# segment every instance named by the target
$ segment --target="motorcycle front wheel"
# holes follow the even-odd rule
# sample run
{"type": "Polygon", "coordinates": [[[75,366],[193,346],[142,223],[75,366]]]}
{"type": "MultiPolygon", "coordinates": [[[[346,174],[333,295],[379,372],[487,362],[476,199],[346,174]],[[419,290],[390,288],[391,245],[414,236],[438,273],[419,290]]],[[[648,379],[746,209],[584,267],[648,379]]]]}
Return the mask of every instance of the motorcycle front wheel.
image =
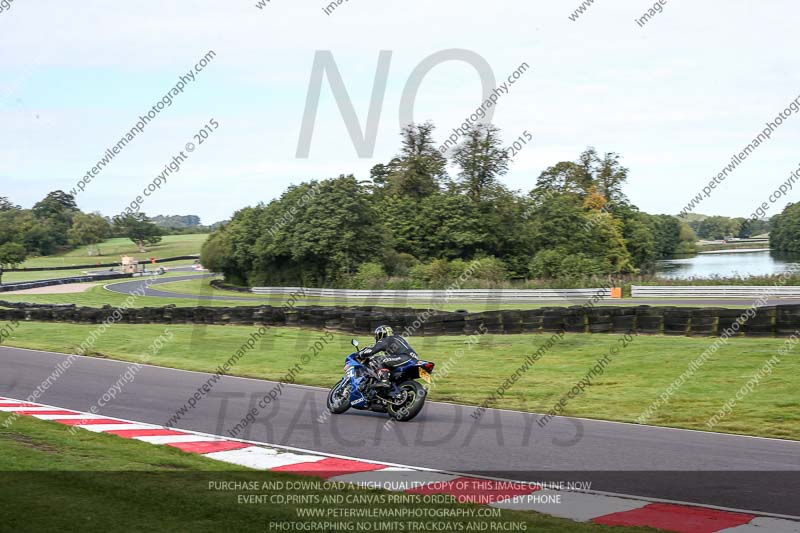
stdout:
{"type": "Polygon", "coordinates": [[[398,421],[404,422],[409,421],[419,414],[424,404],[427,392],[418,382],[411,380],[401,383],[399,386],[402,392],[406,393],[406,400],[401,404],[391,404],[387,405],[388,411],[391,416],[398,421]]]}
{"type": "Polygon", "coordinates": [[[346,378],[336,384],[330,391],[327,398],[327,407],[330,412],[334,414],[342,414],[350,408],[350,385],[349,380],[346,378]]]}

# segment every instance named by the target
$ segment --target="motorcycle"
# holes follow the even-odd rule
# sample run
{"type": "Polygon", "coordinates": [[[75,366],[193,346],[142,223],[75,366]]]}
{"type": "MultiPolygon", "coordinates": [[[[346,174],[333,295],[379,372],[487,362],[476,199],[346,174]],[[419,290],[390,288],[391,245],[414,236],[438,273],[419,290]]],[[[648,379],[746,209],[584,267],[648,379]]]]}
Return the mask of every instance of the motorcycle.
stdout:
{"type": "Polygon", "coordinates": [[[351,408],[386,413],[398,421],[409,421],[419,414],[424,404],[427,393],[426,389],[415,380],[421,379],[430,385],[434,363],[414,358],[390,370],[388,379],[389,383],[388,389],[377,389],[370,385],[378,379],[377,374],[365,364],[366,360],[359,355],[358,349],[359,343],[354,338],[351,342],[357,351],[347,356],[344,367],[345,375],[330,391],[327,400],[327,409],[334,414],[342,414],[351,408]]]}

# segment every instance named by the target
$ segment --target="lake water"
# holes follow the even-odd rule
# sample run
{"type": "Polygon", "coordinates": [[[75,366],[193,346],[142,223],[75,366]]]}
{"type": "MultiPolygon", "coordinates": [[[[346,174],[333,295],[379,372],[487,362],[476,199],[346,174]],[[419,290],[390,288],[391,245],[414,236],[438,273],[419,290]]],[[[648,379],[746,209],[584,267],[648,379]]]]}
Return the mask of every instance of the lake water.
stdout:
{"type": "Polygon", "coordinates": [[[659,261],[656,268],[656,275],[663,278],[678,279],[724,277],[742,277],[779,274],[787,270],[800,270],[800,254],[779,252],[767,250],[739,251],[730,251],[724,251],[704,253],[684,258],[659,261]]]}

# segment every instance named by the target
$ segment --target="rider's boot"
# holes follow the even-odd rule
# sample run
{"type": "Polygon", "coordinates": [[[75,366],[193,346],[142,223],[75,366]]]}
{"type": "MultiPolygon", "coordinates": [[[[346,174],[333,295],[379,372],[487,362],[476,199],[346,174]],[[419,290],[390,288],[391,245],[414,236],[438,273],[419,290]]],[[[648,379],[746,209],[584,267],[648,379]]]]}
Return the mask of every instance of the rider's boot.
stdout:
{"type": "Polygon", "coordinates": [[[374,385],[375,389],[388,389],[392,386],[389,381],[389,369],[384,368],[377,372],[378,379],[374,385]]]}

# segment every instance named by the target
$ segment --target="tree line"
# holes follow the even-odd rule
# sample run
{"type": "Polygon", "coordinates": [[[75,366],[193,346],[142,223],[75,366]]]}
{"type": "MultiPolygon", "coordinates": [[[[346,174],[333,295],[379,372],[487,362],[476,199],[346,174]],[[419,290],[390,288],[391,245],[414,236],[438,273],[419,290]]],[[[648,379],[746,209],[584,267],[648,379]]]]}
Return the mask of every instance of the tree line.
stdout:
{"type": "Polygon", "coordinates": [[[739,217],[711,216],[696,214],[690,214],[684,218],[700,239],[715,240],[720,240],[734,238],[750,238],[770,233],[777,215],[769,219],[755,219],[739,217]]]}
{"type": "Polygon", "coordinates": [[[481,262],[472,283],[529,278],[550,279],[632,274],[651,270],[658,259],[694,251],[695,231],[677,216],[644,214],[622,192],[629,176],[617,153],[600,153],[589,147],[573,161],[561,161],[543,171],[530,192],[511,191],[499,181],[511,163],[496,126],[481,124],[473,126],[447,158],[435,147],[433,123],[411,124],[402,130],[400,150],[390,161],[373,166],[368,181],[348,175],[290,186],[279,199],[238,210],[228,224],[211,234],[202,251],[201,260],[209,269],[224,273],[228,281],[244,285],[312,285],[409,288],[442,286],[459,274],[467,262],[481,262]]]}
{"type": "MultiPolygon", "coordinates": [[[[137,213],[112,220],[98,213],[84,213],[78,208],[73,195],[58,190],[49,193],[30,209],[24,209],[7,198],[0,195],[0,282],[3,269],[12,268],[22,263],[29,257],[46,256],[71,250],[80,246],[87,246],[89,255],[102,256],[101,243],[111,237],[127,237],[138,246],[141,252],[147,247],[160,243],[163,234],[186,232],[198,233],[203,227],[169,229],[154,223],[143,213],[137,213]]],[[[189,216],[188,223],[199,222],[197,216],[189,216]]],[[[170,217],[163,217],[162,223],[177,222],[170,217]]]]}

